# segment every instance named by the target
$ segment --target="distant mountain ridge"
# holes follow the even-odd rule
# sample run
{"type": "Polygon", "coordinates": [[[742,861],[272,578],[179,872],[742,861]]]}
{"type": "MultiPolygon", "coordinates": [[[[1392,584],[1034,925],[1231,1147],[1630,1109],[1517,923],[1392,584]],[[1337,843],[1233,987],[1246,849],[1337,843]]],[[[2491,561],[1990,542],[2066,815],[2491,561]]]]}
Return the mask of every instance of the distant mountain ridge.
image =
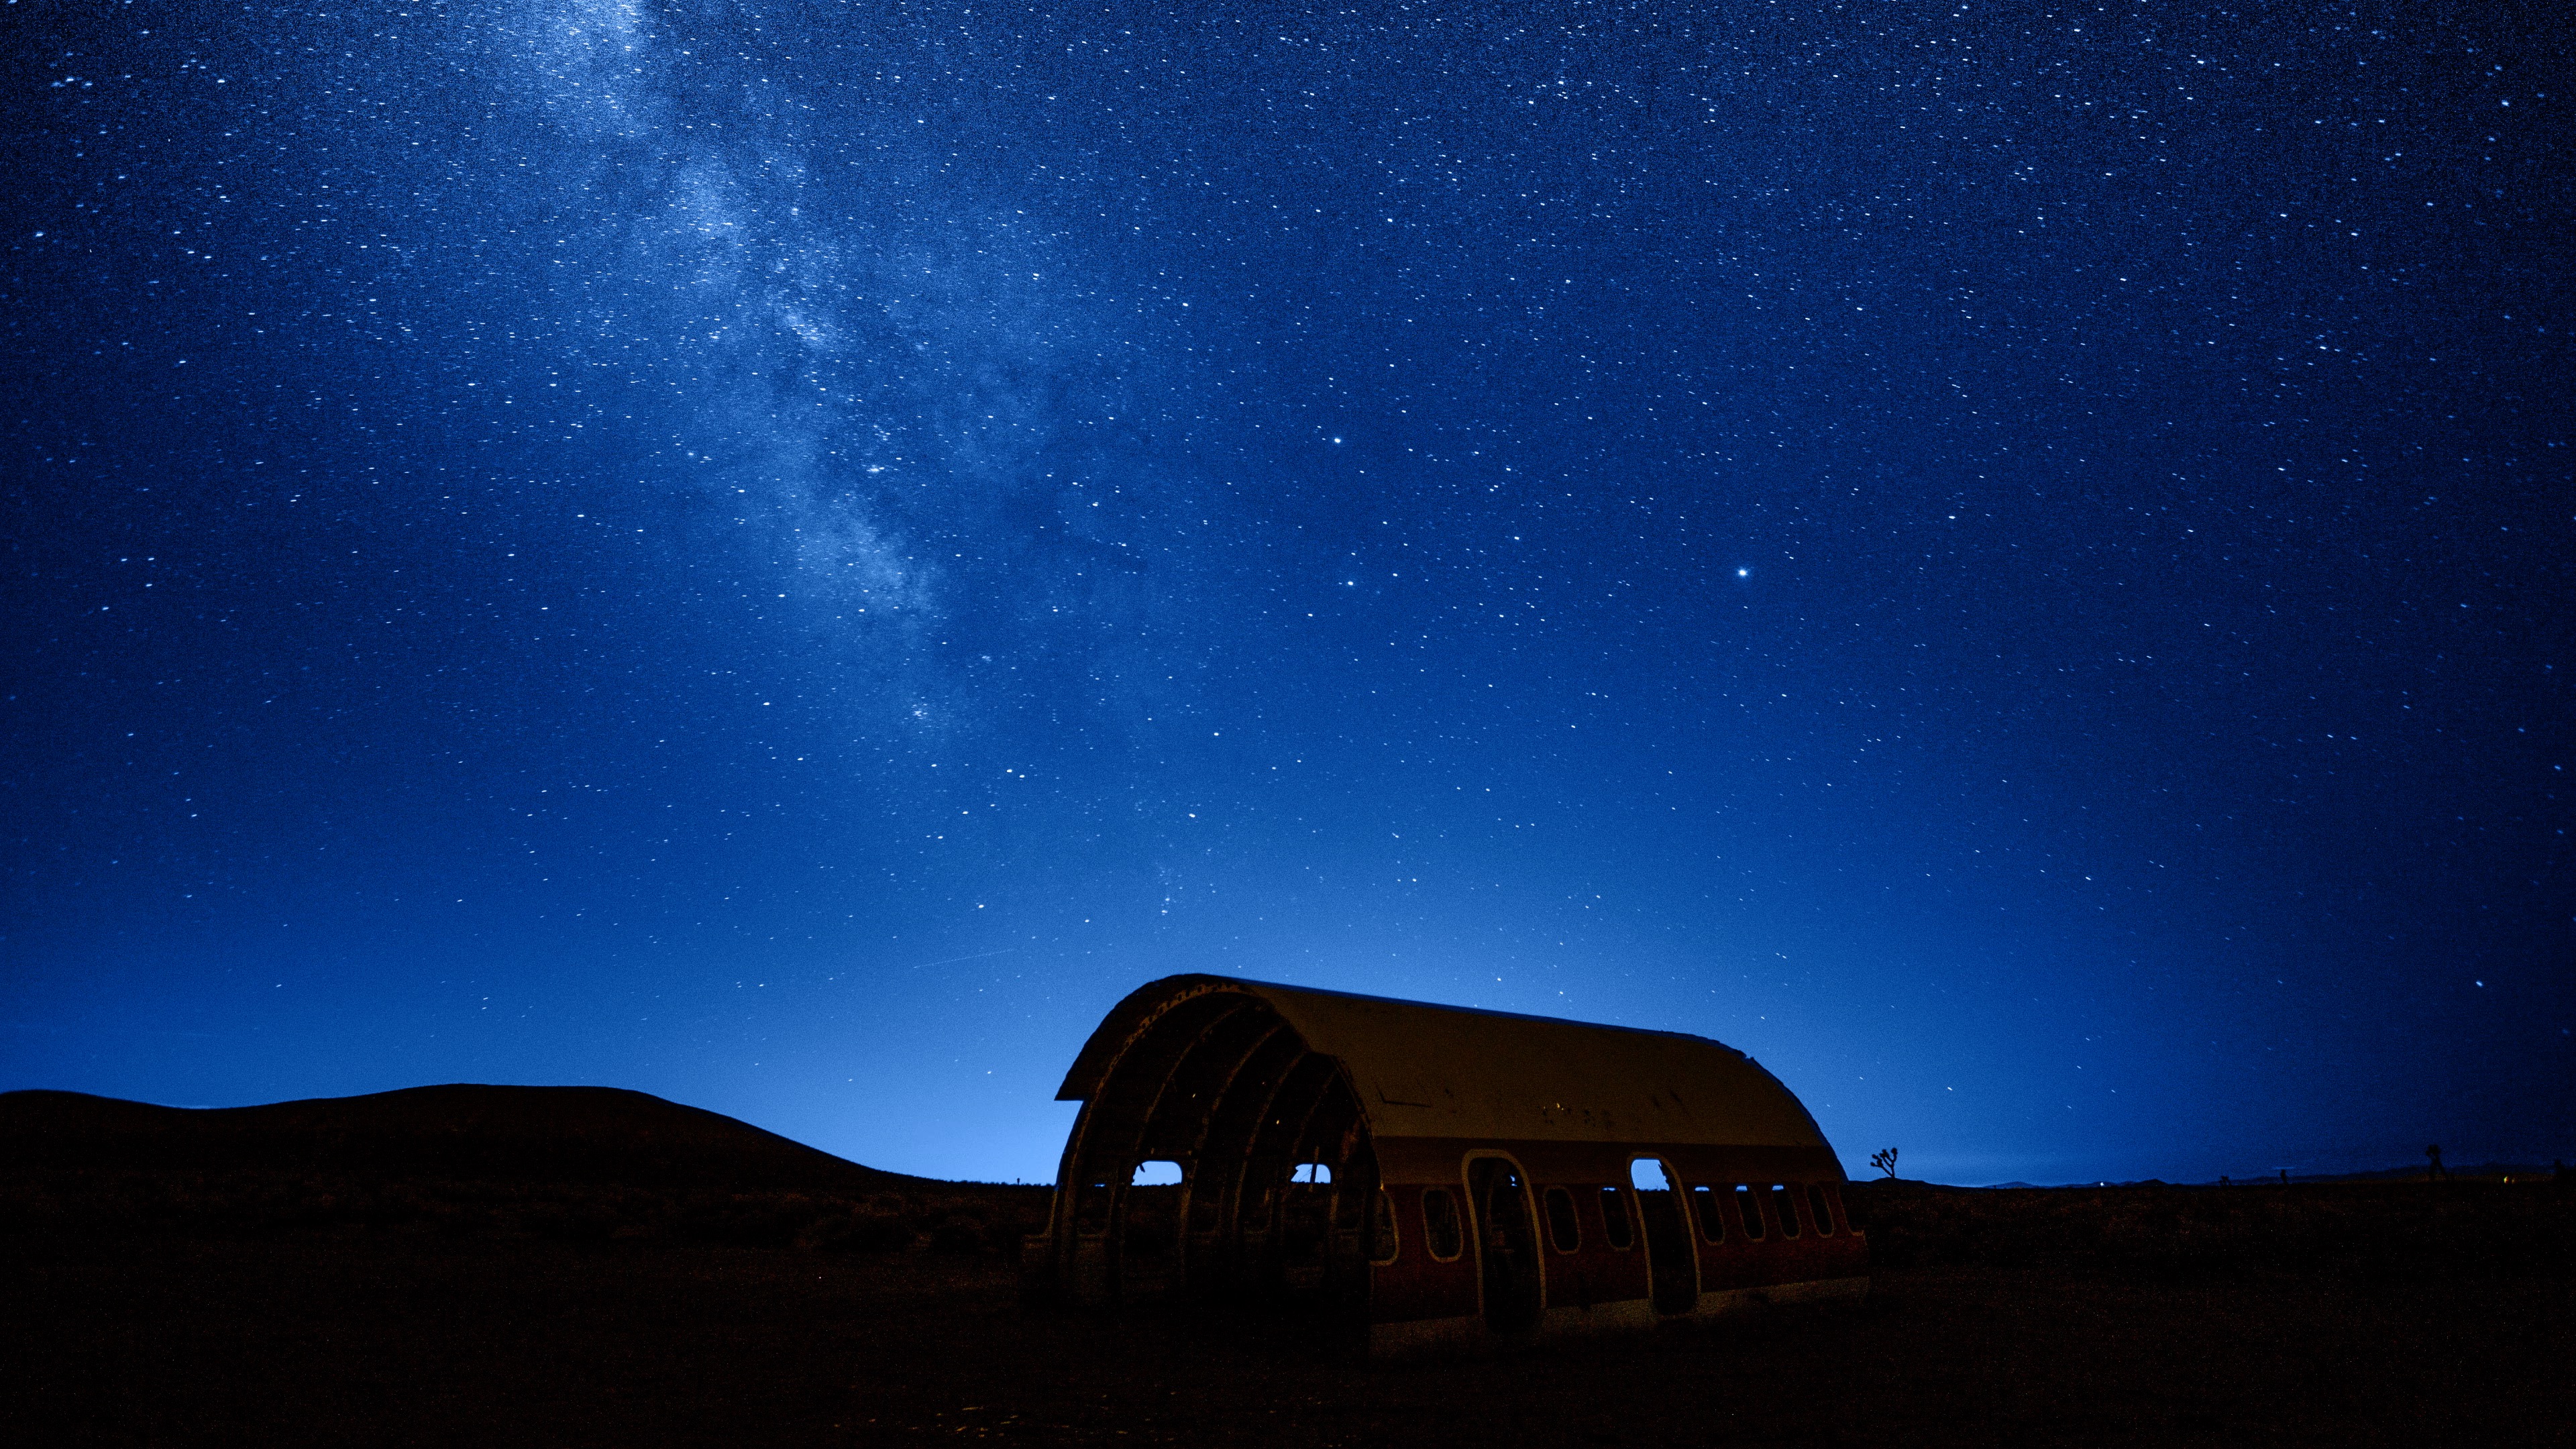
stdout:
{"type": "MultiPolygon", "coordinates": [[[[2556,1171],[2556,1164],[2488,1162],[2444,1167],[2444,1177],[2449,1180],[2534,1182],[2552,1179],[2556,1171]]],[[[2361,1172],[2308,1174],[2292,1172],[2289,1179],[2292,1184],[2315,1182],[2330,1183],[2397,1182],[2426,1179],[2429,1171],[2424,1163],[2408,1166],[2361,1172]]],[[[2234,1178],[2237,1183],[2260,1183],[2276,1180],[2268,1177],[2234,1178]]]]}
{"type": "Polygon", "coordinates": [[[277,1171],[758,1191],[860,1192],[930,1186],[933,1182],[855,1164],[732,1118],[627,1089],[449,1084],[361,1095],[229,1108],[174,1108],[67,1091],[27,1090],[0,1093],[0,1171],[277,1171]]]}
{"type": "MultiPolygon", "coordinates": [[[[2256,1187],[2279,1184],[2281,1180],[2276,1172],[2170,1183],[2163,1179],[2085,1181],[2051,1184],[2012,1181],[1984,1184],[1951,1184],[1997,1191],[2184,1186],[2235,1186],[2256,1187]]],[[[2446,1180],[2493,1182],[2535,1182],[2552,1179],[2558,1171],[2555,1164],[2489,1162],[2481,1164],[2445,1167],[2446,1180]]],[[[2427,1179],[2427,1169],[2424,1164],[2379,1170],[2338,1173],[2289,1173],[2288,1184],[2393,1183],[2427,1179]]]]}

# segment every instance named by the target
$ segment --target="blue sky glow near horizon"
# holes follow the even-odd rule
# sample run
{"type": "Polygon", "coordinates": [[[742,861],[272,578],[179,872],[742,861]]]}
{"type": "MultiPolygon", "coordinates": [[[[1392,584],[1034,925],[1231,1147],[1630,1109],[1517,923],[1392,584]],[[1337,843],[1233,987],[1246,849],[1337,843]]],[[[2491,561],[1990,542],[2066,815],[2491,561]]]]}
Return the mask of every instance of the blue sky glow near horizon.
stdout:
{"type": "Polygon", "coordinates": [[[0,947],[0,1082],[212,1106],[462,1080],[623,1085],[724,1112],[877,1167],[942,1176],[1048,1179],[1072,1112],[1053,1089],[1100,1013],[1148,978],[1190,970],[1707,1034],[1753,1054],[1807,1101],[1851,1170],[1893,1144],[1908,1176],[1967,1182],[2238,1176],[2576,1155],[2566,673],[2571,551],[2562,39],[2513,9],[1976,5],[1088,8],[521,0],[225,10],[29,3],[10,7],[8,881],[0,947]]]}

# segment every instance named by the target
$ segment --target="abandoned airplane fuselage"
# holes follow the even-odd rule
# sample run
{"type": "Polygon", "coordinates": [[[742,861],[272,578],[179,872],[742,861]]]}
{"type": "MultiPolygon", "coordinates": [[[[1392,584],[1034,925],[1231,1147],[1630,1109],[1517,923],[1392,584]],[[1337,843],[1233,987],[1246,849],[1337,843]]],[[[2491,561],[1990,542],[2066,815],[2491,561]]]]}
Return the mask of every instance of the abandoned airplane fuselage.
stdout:
{"type": "Polygon", "coordinates": [[[1853,1297],[1866,1292],[1867,1245],[1843,1216],[1841,1165],[1808,1113],[1778,1081],[1741,1054],[1708,1039],[1188,975],[1149,983],[1115,1007],[1083,1048],[1058,1097],[1085,1103],[1066,1146],[1048,1231],[1027,1241],[1023,1266],[1033,1291],[1099,1306],[1173,1295],[1266,1297],[1309,1304],[1340,1322],[1377,1354],[1489,1345],[1716,1315],[1754,1302],[1853,1297]]]}

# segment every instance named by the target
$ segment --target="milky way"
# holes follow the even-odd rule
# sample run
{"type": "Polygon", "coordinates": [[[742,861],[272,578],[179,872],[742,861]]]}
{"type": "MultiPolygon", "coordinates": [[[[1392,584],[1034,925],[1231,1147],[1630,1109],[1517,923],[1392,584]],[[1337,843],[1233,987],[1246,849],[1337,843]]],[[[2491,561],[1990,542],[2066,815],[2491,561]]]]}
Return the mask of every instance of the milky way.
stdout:
{"type": "Polygon", "coordinates": [[[1842,1152],[1960,1181],[2204,1175],[2564,1154],[2576,1073],[2566,865],[2567,331],[2551,283],[2567,234],[2544,38],[2519,23],[2385,9],[1438,7],[1369,14],[713,3],[14,11],[9,328],[11,811],[3,1084],[226,1103],[454,1080],[613,1082],[716,1108],[888,1168],[1050,1176],[1060,1071],[1103,1009],[1150,976],[1191,969],[1702,1032],[1750,1051],[1802,1093],[1842,1152]]]}

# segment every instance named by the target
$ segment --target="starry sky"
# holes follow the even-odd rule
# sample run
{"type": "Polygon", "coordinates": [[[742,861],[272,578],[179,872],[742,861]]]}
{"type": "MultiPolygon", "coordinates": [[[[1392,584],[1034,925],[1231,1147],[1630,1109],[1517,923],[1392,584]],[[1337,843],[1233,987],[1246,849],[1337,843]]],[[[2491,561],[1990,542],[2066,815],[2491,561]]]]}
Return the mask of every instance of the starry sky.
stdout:
{"type": "Polygon", "coordinates": [[[1082,1037],[1134,985],[1190,970],[1709,1034],[1752,1054],[1802,1095],[1851,1168],[1895,1145],[1906,1175],[1958,1182],[2243,1175],[2576,1155],[2576,905],[2567,832],[2571,583],[2565,41],[2536,7],[1965,3],[1049,6],[731,0],[395,0],[344,6],[12,0],[5,40],[6,883],[0,935],[0,1082],[214,1106],[459,1080],[625,1085],[727,1113],[879,1167],[948,1176],[1049,1179],[1073,1108],[1050,1099],[1082,1037]]]}

